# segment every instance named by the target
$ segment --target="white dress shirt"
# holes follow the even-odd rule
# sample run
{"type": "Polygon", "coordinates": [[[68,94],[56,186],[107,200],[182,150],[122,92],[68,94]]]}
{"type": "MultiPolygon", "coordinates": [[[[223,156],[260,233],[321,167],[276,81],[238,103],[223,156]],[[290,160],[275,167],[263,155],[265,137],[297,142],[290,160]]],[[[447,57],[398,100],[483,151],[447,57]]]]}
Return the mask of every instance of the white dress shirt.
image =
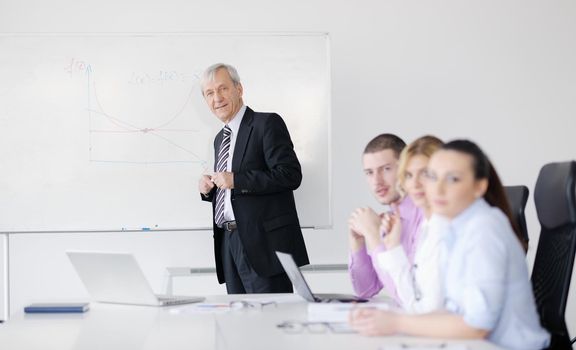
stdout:
{"type": "MultiPolygon", "coordinates": [[[[244,115],[247,107],[243,105],[231,121],[227,124],[231,131],[231,135],[229,152],[229,156],[227,162],[227,171],[232,173],[232,161],[238,132],[244,115]]],[[[225,190],[224,207],[224,221],[234,221],[235,218],[231,202],[231,190],[225,190]]]]}

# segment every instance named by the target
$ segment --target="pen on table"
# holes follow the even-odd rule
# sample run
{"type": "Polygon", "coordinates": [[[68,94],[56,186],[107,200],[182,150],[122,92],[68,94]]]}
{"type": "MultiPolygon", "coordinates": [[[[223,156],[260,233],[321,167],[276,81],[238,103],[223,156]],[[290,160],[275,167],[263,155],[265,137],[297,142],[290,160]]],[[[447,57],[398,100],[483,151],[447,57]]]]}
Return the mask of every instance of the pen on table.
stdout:
{"type": "Polygon", "coordinates": [[[228,304],[196,304],[197,307],[204,308],[228,308],[231,306],[228,304]]]}

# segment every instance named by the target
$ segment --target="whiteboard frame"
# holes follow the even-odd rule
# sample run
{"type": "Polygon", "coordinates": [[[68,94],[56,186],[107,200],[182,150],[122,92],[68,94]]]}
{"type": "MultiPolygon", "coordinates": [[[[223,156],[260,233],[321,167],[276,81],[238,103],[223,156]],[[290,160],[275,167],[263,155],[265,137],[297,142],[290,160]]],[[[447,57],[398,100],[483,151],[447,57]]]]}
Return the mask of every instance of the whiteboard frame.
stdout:
{"type": "MultiPolygon", "coordinates": [[[[0,38],[35,37],[145,37],[198,36],[255,36],[321,36],[325,37],[327,57],[327,75],[329,90],[327,111],[328,115],[327,127],[328,137],[327,163],[328,167],[327,172],[328,192],[327,197],[328,223],[319,225],[307,225],[301,226],[302,229],[325,230],[333,229],[333,209],[332,150],[333,146],[332,133],[332,78],[331,45],[329,32],[304,31],[292,32],[272,31],[268,32],[248,31],[233,32],[221,31],[171,31],[167,32],[37,32],[15,33],[0,33],[0,38]]],[[[32,234],[45,233],[49,234],[60,233],[101,233],[134,232],[155,232],[198,231],[211,231],[213,227],[152,228],[144,227],[140,228],[104,229],[65,229],[59,230],[55,229],[51,230],[34,229],[20,230],[0,229],[0,235],[7,235],[6,244],[10,234],[32,234]]]]}

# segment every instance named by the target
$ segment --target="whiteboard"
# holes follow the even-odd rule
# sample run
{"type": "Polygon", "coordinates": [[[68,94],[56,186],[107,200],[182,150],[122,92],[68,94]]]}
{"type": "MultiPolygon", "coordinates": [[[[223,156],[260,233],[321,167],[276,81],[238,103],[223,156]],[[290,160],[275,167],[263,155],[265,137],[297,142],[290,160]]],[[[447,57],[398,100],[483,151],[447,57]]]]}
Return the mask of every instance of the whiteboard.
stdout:
{"type": "Polygon", "coordinates": [[[217,62],[230,63],[238,69],[244,88],[244,103],[256,111],[277,112],[284,118],[291,134],[303,173],[303,183],[295,194],[302,227],[325,227],[331,225],[330,178],[330,77],[328,36],[324,34],[195,34],[26,35],[0,35],[0,232],[163,230],[211,229],[211,205],[200,200],[197,188],[198,179],[205,170],[213,168],[213,138],[222,126],[210,112],[201,95],[198,78],[206,67],[217,62]]]}

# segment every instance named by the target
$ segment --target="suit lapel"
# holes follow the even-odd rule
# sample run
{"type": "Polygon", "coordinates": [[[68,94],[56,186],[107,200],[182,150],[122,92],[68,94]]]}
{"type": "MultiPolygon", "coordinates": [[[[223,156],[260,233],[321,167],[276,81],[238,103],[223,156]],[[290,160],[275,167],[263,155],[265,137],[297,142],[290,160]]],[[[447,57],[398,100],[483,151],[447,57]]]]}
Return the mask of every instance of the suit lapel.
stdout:
{"type": "Polygon", "coordinates": [[[253,126],[252,125],[254,113],[249,107],[247,107],[240,126],[236,140],[234,152],[232,162],[232,172],[237,172],[240,168],[246,149],[247,144],[251,134],[253,126]]]}

